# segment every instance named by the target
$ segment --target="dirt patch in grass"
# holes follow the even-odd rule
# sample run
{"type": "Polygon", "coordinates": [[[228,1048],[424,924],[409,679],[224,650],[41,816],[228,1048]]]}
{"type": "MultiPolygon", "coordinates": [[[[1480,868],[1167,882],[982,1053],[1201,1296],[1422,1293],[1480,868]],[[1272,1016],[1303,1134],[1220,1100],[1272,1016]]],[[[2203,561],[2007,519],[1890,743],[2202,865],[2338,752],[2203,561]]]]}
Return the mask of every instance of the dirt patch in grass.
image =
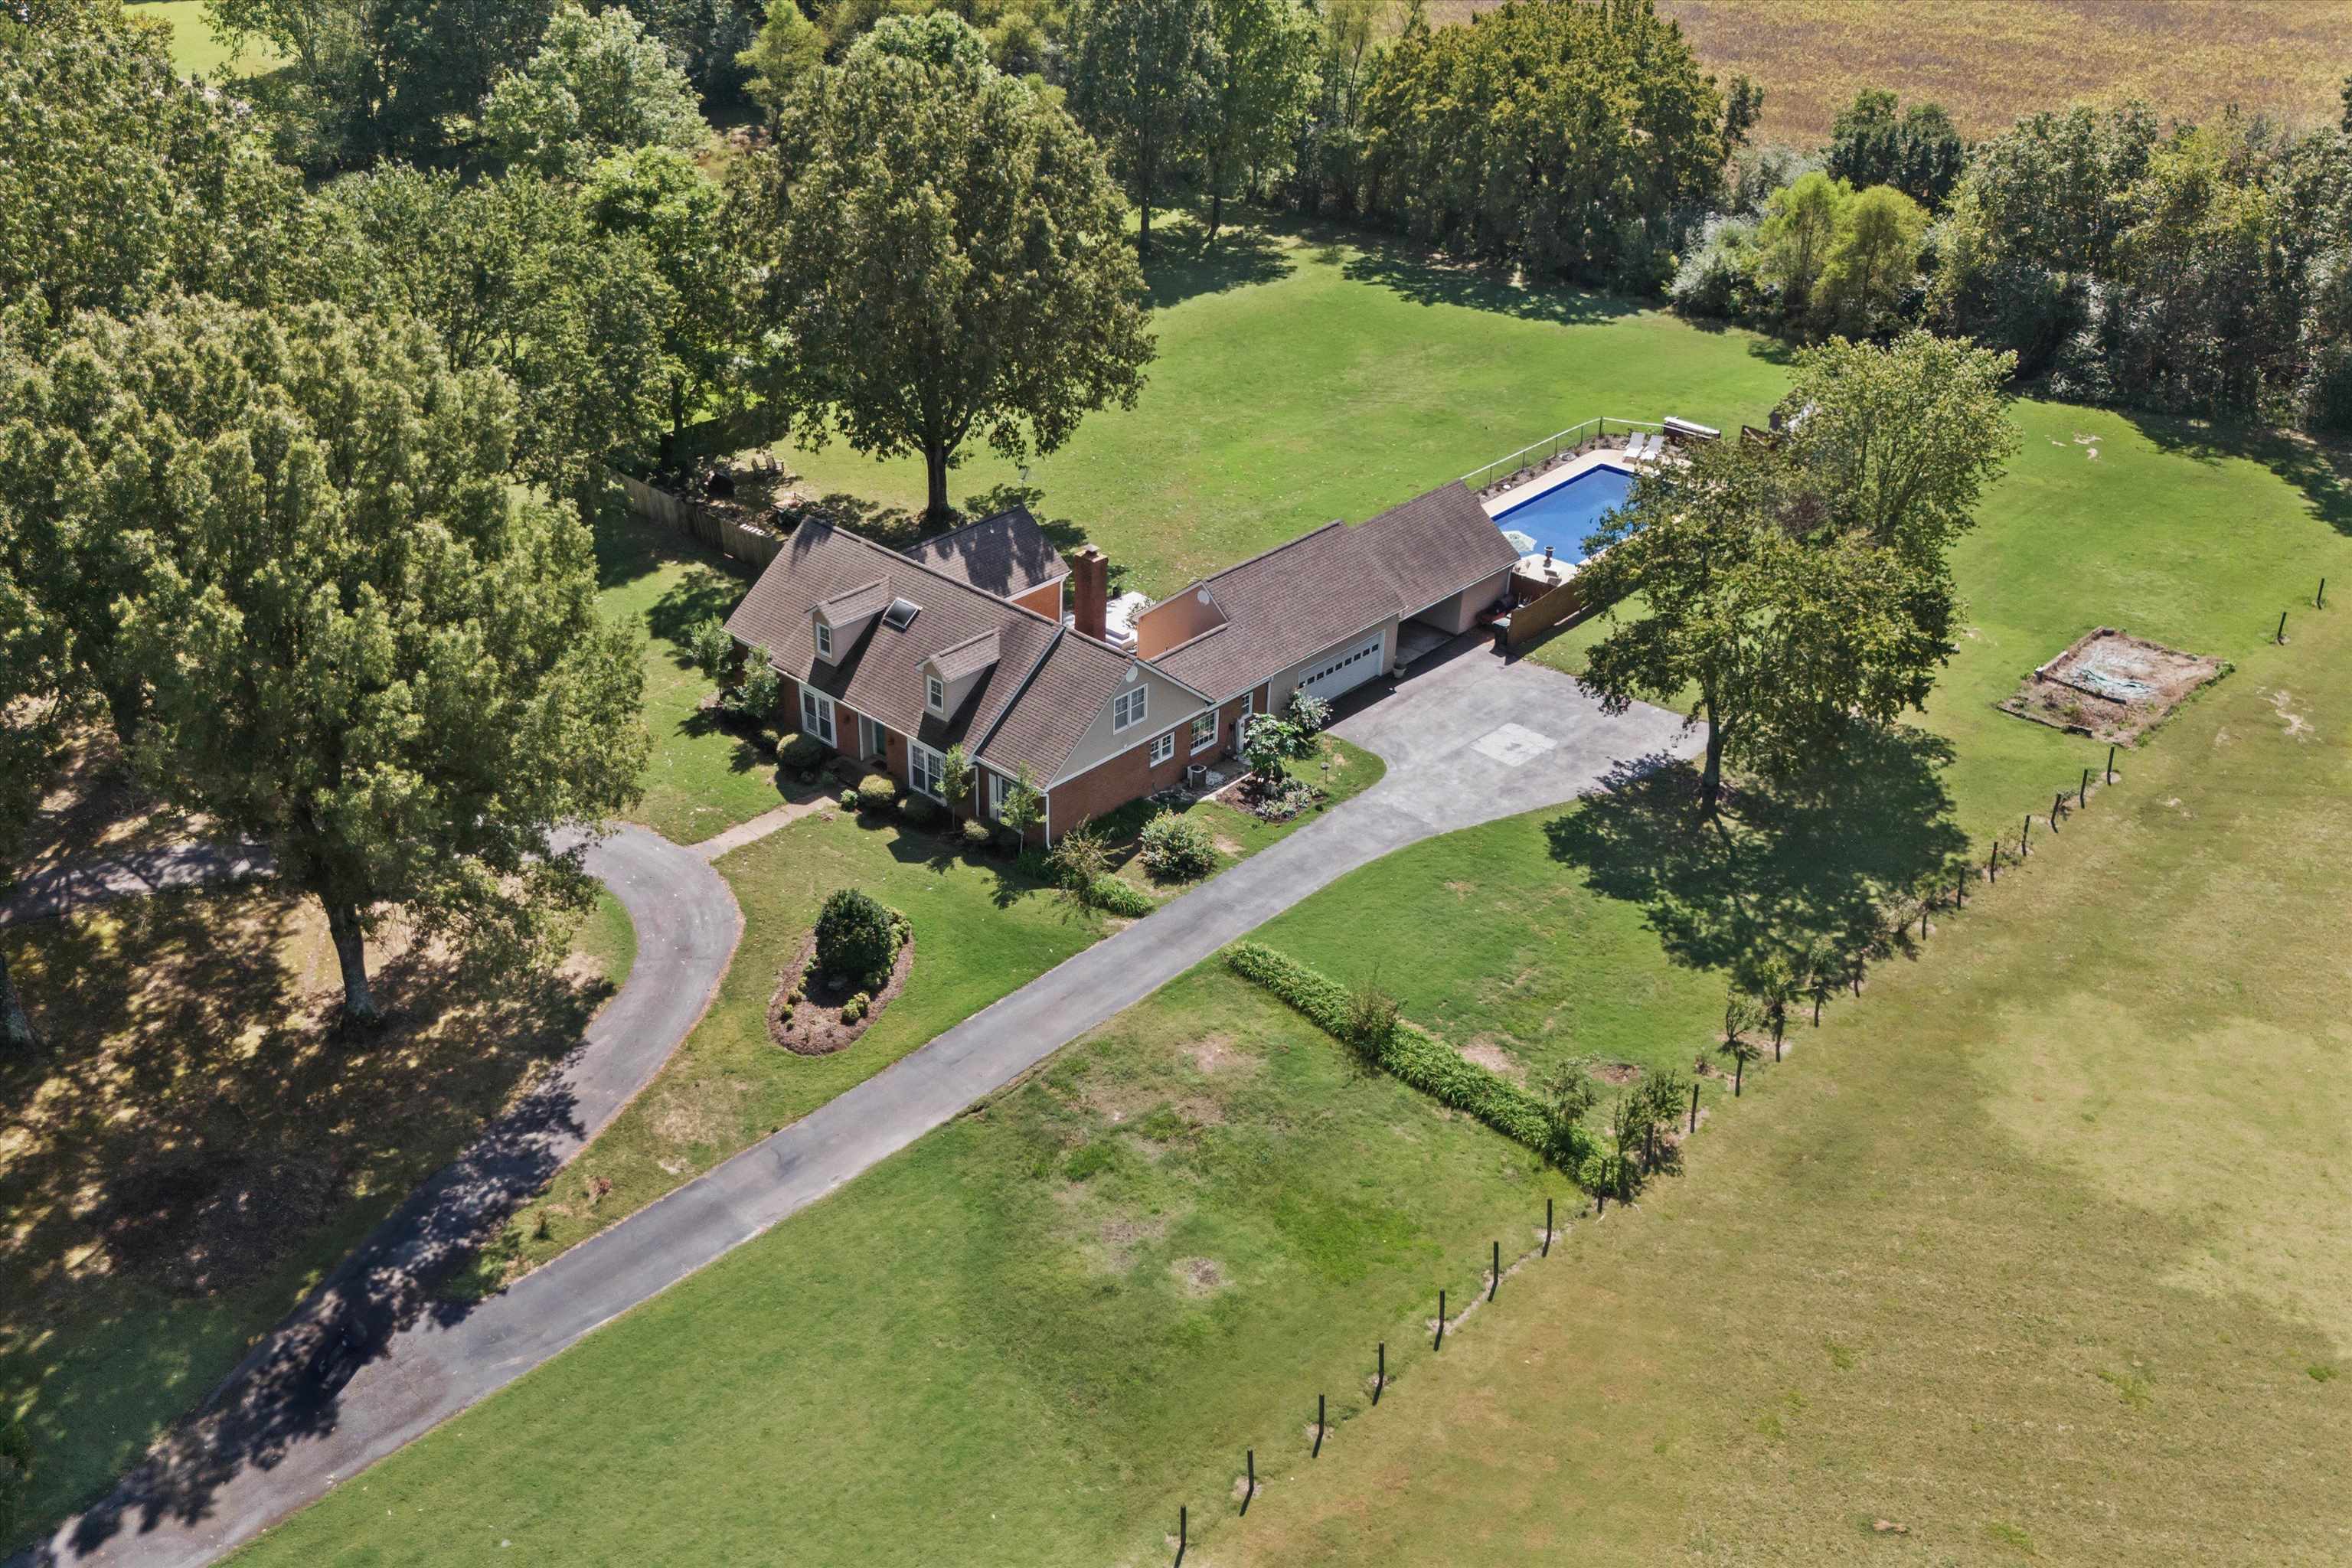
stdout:
{"type": "Polygon", "coordinates": [[[768,1031],[775,1044],[800,1056],[828,1056],[854,1045],[903,990],[912,969],[915,943],[910,937],[902,943],[887,982],[879,992],[871,994],[868,1006],[855,1022],[843,1022],[842,1010],[860,990],[856,983],[841,977],[809,973],[814,956],[814,936],[812,932],[780,978],[767,1012],[768,1031]],[[793,999],[795,992],[804,993],[797,1002],[793,999]]]}
{"type": "Polygon", "coordinates": [[[1214,1260],[1204,1258],[1189,1258],[1175,1260],[1171,1266],[1171,1270],[1184,1293],[1196,1299],[1213,1296],[1224,1288],[1228,1282],[1221,1266],[1214,1260]]]}
{"type": "Polygon", "coordinates": [[[2103,626],[2077,640],[2055,658],[2035,669],[2018,690],[1997,705],[2002,711],[2105,742],[2132,744],[2194,692],[2228,671],[2224,660],[2179,651],[2103,626]]]}
{"type": "Polygon", "coordinates": [[[1195,1067],[1205,1075],[1213,1076],[1229,1069],[1255,1071],[1259,1060],[1255,1055],[1236,1048],[1233,1035],[1220,1033],[1209,1037],[1187,1047],[1186,1054],[1195,1067]]]}
{"type": "Polygon", "coordinates": [[[1526,1076],[1525,1068],[1516,1057],[1491,1036],[1482,1035],[1457,1047],[1457,1053],[1465,1060],[1516,1083],[1524,1083],[1526,1076]]]}
{"type": "Polygon", "coordinates": [[[1642,1068],[1633,1064],[1619,1062],[1606,1062],[1593,1068],[1593,1075],[1605,1083],[1616,1087],[1622,1087],[1638,1081],[1642,1075],[1642,1068]]]}

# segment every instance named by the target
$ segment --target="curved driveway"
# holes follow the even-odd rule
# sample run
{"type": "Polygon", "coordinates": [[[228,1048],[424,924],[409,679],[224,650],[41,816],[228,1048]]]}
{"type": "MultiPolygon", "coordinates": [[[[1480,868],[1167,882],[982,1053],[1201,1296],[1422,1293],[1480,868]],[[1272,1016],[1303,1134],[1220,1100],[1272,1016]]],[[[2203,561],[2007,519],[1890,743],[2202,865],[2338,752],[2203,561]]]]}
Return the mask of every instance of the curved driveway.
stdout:
{"type": "MultiPolygon", "coordinates": [[[[221,1384],[202,1411],[100,1502],[19,1561],[200,1562],[331,1484],[354,1446],[369,1458],[397,1446],[372,1408],[385,1384],[398,1385],[471,1337],[471,1313],[433,1301],[434,1287],[485,1233],[538,1191],[630,1100],[700,1018],[726,970],[742,927],[730,886],[698,856],[638,826],[620,826],[588,849],[585,867],[623,903],[637,933],[636,955],[626,981],[583,1031],[583,1044],[459,1157],[415,1193],[221,1384]]],[[[76,876],[64,900],[26,912],[55,913],[74,903],[189,884],[225,874],[232,858],[208,849],[121,869],[94,865],[76,876]]],[[[266,863],[242,857],[236,875],[266,870],[266,863]]]]}
{"type": "Polygon", "coordinates": [[[375,1460],[552,1357],[581,1337],[856,1176],[1261,923],[1352,869],[1425,837],[1572,799],[1695,744],[1677,716],[1644,707],[1611,719],[1567,678],[1529,663],[1501,664],[1481,645],[1464,641],[1417,674],[1350,700],[1334,731],[1382,755],[1389,772],[1366,794],[1073,957],[822,1107],[447,1322],[425,1320],[393,1337],[389,1354],[361,1368],[342,1390],[331,1423],[292,1434],[271,1458],[215,1479],[201,1517],[112,1511],[61,1531],[40,1562],[173,1565],[208,1562],[375,1460]]]}

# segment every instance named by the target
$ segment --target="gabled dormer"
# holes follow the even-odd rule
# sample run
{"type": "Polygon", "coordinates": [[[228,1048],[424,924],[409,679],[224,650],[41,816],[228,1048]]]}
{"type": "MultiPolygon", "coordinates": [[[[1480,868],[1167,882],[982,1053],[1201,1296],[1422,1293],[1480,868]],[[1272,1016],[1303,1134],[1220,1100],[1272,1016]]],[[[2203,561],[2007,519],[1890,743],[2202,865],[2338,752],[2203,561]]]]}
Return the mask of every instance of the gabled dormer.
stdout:
{"type": "Polygon", "coordinates": [[[878,579],[818,603],[811,611],[815,657],[824,663],[835,663],[893,600],[887,579],[878,579]]]}
{"type": "Polygon", "coordinates": [[[924,684],[923,703],[926,713],[942,719],[956,712],[984,676],[1001,658],[1001,640],[997,631],[992,629],[942,649],[924,661],[920,672],[924,684]]]}

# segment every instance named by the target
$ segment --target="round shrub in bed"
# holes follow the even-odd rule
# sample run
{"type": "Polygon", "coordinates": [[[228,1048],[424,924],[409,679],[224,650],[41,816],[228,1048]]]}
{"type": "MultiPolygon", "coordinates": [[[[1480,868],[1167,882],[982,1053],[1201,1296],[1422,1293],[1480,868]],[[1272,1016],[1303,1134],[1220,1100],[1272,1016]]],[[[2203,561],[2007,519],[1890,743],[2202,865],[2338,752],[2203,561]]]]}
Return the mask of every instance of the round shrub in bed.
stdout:
{"type": "Polygon", "coordinates": [[[908,793],[900,803],[900,810],[905,820],[914,826],[927,828],[937,825],[944,814],[941,807],[929,797],[918,794],[908,793]]]}
{"type": "Polygon", "coordinates": [[[866,775],[858,782],[856,789],[860,805],[865,809],[877,811],[887,809],[896,798],[898,785],[886,774],[874,773],[866,775]]]}
{"type": "Polygon", "coordinates": [[[819,971],[829,975],[845,975],[870,988],[878,988],[887,976],[898,955],[900,933],[891,912],[860,889],[840,889],[828,896],[815,926],[815,958],[819,971]]]}
{"type": "Polygon", "coordinates": [[[964,819],[961,828],[961,835],[966,847],[976,851],[988,849],[994,842],[995,835],[988,824],[977,819],[964,819]]]}
{"type": "Polygon", "coordinates": [[[1145,824],[1139,835],[1140,857],[1148,872],[1162,880],[1192,880],[1206,875],[1215,868],[1216,858],[1210,834],[1197,820],[1171,812],[1162,812],[1145,824]]]}

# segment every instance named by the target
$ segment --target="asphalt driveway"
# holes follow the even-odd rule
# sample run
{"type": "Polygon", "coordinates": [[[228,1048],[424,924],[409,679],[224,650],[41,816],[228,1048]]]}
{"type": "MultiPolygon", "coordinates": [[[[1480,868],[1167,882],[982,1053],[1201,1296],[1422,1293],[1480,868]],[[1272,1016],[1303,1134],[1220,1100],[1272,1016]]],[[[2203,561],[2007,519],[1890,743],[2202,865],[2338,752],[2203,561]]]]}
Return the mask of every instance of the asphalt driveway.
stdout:
{"type": "Polygon", "coordinates": [[[323,1419],[207,1489],[202,1512],[123,1510],[57,1536],[43,1562],[194,1565],[221,1554],[348,1477],[557,1354],[586,1333],[755,1237],[951,1118],[1218,950],[1353,868],[1433,835],[1568,801],[1631,769],[1696,747],[1677,716],[1647,707],[1611,719],[1567,678],[1530,663],[1504,663],[1481,641],[1467,638],[1403,678],[1349,696],[1334,731],[1384,756],[1387,774],[1366,794],[1066,962],[805,1117],[520,1280],[511,1289],[445,1321],[428,1317],[394,1337],[385,1354],[357,1368],[323,1419]]]}

